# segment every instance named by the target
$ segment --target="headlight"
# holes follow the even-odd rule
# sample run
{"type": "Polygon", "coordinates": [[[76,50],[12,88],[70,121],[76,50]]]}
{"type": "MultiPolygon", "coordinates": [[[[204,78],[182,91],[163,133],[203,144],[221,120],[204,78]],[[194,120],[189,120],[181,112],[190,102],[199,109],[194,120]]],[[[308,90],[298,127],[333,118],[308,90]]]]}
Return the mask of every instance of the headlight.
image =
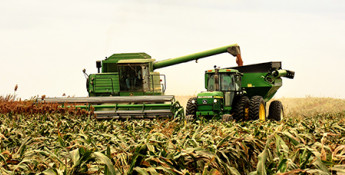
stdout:
{"type": "Polygon", "coordinates": [[[195,100],[190,101],[193,103],[195,103],[195,100]]]}
{"type": "Polygon", "coordinates": [[[217,99],[214,99],[214,103],[217,103],[217,99]]]}

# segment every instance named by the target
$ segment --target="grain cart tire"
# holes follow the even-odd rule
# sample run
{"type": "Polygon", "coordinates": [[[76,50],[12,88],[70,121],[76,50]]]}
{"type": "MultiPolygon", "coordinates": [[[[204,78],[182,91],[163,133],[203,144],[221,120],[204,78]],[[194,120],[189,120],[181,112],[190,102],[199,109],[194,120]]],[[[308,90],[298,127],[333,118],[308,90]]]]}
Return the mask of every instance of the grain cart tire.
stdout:
{"type": "Polygon", "coordinates": [[[197,98],[195,97],[193,97],[189,99],[186,106],[186,116],[191,115],[192,117],[193,115],[195,119],[197,108],[197,98]]]}
{"type": "Polygon", "coordinates": [[[276,101],[272,101],[269,107],[269,114],[268,119],[273,120],[280,121],[282,120],[284,116],[284,112],[282,103],[280,101],[274,100],[276,101]]]}
{"type": "Polygon", "coordinates": [[[235,120],[248,120],[249,118],[249,105],[250,101],[248,97],[246,96],[241,96],[237,98],[235,98],[233,107],[232,111],[233,117],[235,120]]]}
{"type": "Polygon", "coordinates": [[[253,96],[250,101],[249,114],[251,119],[254,120],[260,119],[262,121],[266,121],[266,107],[264,99],[260,96],[253,96]]]}

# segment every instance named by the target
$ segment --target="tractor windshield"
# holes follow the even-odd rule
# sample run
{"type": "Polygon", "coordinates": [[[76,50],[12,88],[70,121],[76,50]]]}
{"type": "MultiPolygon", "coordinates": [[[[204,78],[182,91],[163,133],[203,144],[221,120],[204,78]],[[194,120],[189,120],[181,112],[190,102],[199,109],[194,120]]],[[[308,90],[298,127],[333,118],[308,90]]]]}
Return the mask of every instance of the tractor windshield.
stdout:
{"type": "Polygon", "coordinates": [[[220,83],[221,91],[227,91],[234,90],[234,87],[232,81],[232,76],[229,74],[220,74],[220,83]]]}
{"type": "Polygon", "coordinates": [[[219,91],[233,91],[238,90],[239,85],[237,84],[235,79],[234,74],[228,73],[219,73],[219,77],[218,75],[219,80],[217,82],[216,80],[217,76],[214,74],[208,74],[208,83],[207,90],[210,91],[214,91],[218,90],[215,88],[217,87],[216,84],[219,83],[219,91]]]}

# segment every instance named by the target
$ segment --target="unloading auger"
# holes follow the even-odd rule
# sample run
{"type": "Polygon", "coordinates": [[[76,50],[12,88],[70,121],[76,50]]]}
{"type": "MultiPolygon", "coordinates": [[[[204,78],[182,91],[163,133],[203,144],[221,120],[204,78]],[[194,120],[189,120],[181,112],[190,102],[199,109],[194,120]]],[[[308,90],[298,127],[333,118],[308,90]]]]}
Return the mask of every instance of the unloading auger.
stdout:
{"type": "Polygon", "coordinates": [[[67,98],[65,97],[40,99],[40,102],[67,104],[79,104],[75,107],[85,109],[95,109],[94,113],[98,119],[111,118],[149,118],[166,117],[173,118],[183,116],[184,112],[183,108],[173,95],[164,95],[166,88],[166,76],[154,70],[171,66],[186,62],[204,58],[227,52],[236,57],[236,61],[239,67],[243,65],[240,52],[240,48],[237,44],[233,44],[213,49],[188,55],[159,61],[151,58],[151,56],[145,53],[124,53],[114,54],[102,61],[96,61],[96,65],[98,73],[88,75],[83,71],[87,77],[86,87],[89,97],[79,97],[67,98]]]}

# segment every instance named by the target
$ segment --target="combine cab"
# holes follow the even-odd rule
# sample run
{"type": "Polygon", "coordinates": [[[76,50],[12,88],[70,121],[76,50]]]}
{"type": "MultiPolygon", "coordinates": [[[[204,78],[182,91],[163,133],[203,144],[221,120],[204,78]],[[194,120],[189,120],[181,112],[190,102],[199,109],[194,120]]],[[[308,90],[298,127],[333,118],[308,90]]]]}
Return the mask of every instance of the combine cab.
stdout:
{"type": "Polygon", "coordinates": [[[160,61],[156,61],[149,55],[145,53],[128,53],[114,54],[104,60],[95,62],[99,73],[88,75],[84,72],[87,76],[86,86],[89,97],[63,98],[47,98],[43,100],[44,102],[57,103],[63,104],[67,103],[80,104],[76,107],[88,109],[94,108],[97,118],[148,118],[167,117],[171,118],[175,117],[184,116],[183,107],[175,100],[174,96],[164,95],[166,87],[165,80],[165,76],[153,70],[178,64],[211,56],[227,52],[237,57],[237,61],[238,65],[242,65],[239,46],[236,44],[226,46],[184,56],[160,61]]]}
{"type": "Polygon", "coordinates": [[[163,95],[165,88],[165,81],[159,81],[165,79],[165,76],[153,71],[153,64],[155,60],[150,58],[152,57],[145,53],[124,53],[122,54],[114,54],[108,58],[102,61],[98,61],[96,65],[97,65],[98,70],[102,69],[101,73],[93,74],[89,75],[87,81],[87,90],[90,97],[97,96],[131,96],[154,95],[163,95]]]}

